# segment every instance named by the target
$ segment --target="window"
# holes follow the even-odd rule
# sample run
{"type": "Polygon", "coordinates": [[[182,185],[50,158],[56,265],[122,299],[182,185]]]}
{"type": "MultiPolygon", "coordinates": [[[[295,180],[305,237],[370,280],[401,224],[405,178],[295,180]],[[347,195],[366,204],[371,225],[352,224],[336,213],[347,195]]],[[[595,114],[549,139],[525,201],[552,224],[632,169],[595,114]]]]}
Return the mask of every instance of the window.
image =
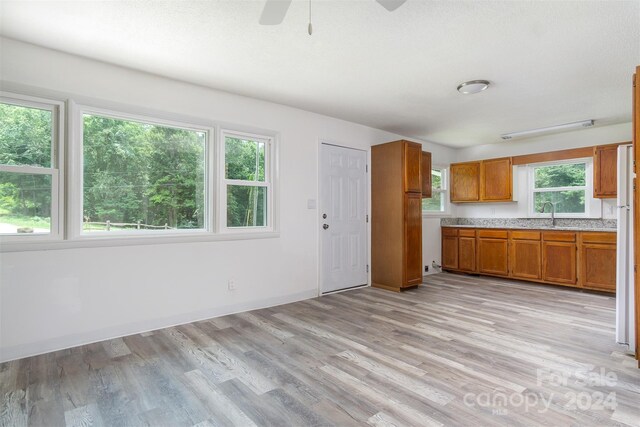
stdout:
{"type": "Polygon", "coordinates": [[[169,232],[207,229],[207,147],[208,133],[206,129],[165,122],[152,122],[139,118],[126,118],[91,110],[82,110],[82,222],[81,229],[83,234],[112,233],[136,233],[169,232]]]}
{"type": "Polygon", "coordinates": [[[25,236],[52,238],[59,237],[62,233],[58,209],[62,204],[60,200],[61,177],[58,167],[63,161],[58,155],[61,138],[58,124],[63,113],[63,104],[51,101],[28,97],[1,97],[0,104],[0,235],[12,235],[22,240],[25,236]]]}
{"type": "Polygon", "coordinates": [[[432,198],[422,198],[422,209],[425,214],[448,214],[448,202],[447,179],[447,169],[443,167],[434,167],[431,172],[432,174],[432,198]]]}
{"type": "Polygon", "coordinates": [[[270,228],[271,221],[270,204],[272,198],[269,168],[270,161],[271,139],[263,136],[227,132],[223,132],[222,140],[223,163],[224,172],[221,195],[221,203],[223,207],[222,223],[224,228],[231,229],[270,228]]]}
{"type": "Polygon", "coordinates": [[[556,215],[562,217],[588,216],[590,212],[590,205],[592,201],[591,192],[591,179],[592,159],[573,159],[569,161],[558,162],[551,164],[530,165],[530,175],[529,179],[531,194],[530,208],[532,216],[550,216],[551,207],[545,204],[551,202],[555,207],[556,215]],[[542,213],[543,205],[545,213],[542,213]]]}

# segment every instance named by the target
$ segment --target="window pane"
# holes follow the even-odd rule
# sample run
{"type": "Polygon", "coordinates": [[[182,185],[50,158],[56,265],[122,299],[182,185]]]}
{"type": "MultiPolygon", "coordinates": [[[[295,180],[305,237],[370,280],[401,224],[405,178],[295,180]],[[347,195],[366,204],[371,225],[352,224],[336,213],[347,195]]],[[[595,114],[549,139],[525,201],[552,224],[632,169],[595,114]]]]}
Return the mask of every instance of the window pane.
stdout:
{"type": "MultiPolygon", "coordinates": [[[[585,190],[573,190],[571,191],[561,191],[539,192],[534,192],[534,204],[536,212],[541,212],[543,204],[548,201],[556,204],[556,213],[585,213],[585,190]]],[[[551,212],[551,207],[546,205],[545,210],[546,214],[551,212]]]]}
{"type": "Polygon", "coordinates": [[[442,189],[442,174],[441,170],[437,169],[433,169],[432,172],[432,188],[438,190],[442,189]]]}
{"type": "Polygon", "coordinates": [[[443,200],[442,193],[438,192],[433,192],[431,198],[422,198],[422,210],[424,211],[439,212],[444,211],[443,200]]]}
{"type": "Polygon", "coordinates": [[[46,167],[51,167],[52,129],[52,115],[51,111],[2,103],[0,103],[0,164],[11,165],[22,165],[46,167]]]}
{"type": "Polygon", "coordinates": [[[206,134],[202,132],[84,114],[83,143],[83,166],[84,172],[83,195],[83,231],[113,230],[198,229],[204,228],[205,198],[205,154],[206,134]]]}
{"type": "Polygon", "coordinates": [[[231,137],[225,137],[225,175],[227,179],[244,180],[265,182],[265,143],[261,141],[256,141],[248,139],[243,139],[231,137]]]}
{"type": "Polygon", "coordinates": [[[27,233],[49,233],[51,229],[51,196],[52,188],[50,175],[30,174],[0,172],[0,234],[27,233]]]}
{"type": "Polygon", "coordinates": [[[259,227],[266,226],[267,222],[266,211],[266,201],[267,187],[229,185],[227,185],[227,227],[259,227]]]}
{"type": "Polygon", "coordinates": [[[566,164],[549,166],[537,167],[535,169],[535,188],[548,188],[574,186],[585,186],[586,182],[585,163],[577,163],[575,164],[566,164]]]}

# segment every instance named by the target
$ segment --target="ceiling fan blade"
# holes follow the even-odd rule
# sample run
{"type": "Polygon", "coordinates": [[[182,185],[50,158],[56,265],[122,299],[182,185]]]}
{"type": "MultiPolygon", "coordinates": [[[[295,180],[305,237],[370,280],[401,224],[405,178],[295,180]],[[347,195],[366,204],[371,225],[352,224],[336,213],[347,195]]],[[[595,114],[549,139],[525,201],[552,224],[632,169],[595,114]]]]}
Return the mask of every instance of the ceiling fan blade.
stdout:
{"type": "Polygon", "coordinates": [[[292,0],[267,0],[261,15],[259,22],[262,25],[277,25],[281,24],[291,4],[292,0]]]}
{"type": "Polygon", "coordinates": [[[408,0],[376,0],[377,2],[390,12],[394,11],[405,3],[408,0]]]}

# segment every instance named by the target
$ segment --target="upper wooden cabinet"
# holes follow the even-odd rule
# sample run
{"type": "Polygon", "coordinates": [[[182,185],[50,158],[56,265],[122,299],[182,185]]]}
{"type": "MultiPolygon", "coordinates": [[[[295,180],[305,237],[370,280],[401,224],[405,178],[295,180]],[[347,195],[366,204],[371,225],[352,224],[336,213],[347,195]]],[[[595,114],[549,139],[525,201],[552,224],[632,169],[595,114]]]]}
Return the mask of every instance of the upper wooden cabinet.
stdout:
{"type": "Polygon", "coordinates": [[[404,192],[422,193],[422,172],[421,168],[422,150],[421,144],[407,141],[401,141],[404,146],[403,154],[404,156],[404,192]]]}
{"type": "Polygon", "coordinates": [[[595,198],[615,198],[617,195],[617,154],[618,144],[613,145],[599,146],[594,147],[594,184],[593,189],[595,198]]]}
{"type": "Polygon", "coordinates": [[[421,164],[422,174],[422,198],[432,198],[432,160],[431,153],[423,151],[422,154],[422,160],[421,164]]]}
{"type": "Polygon", "coordinates": [[[450,196],[452,202],[476,202],[480,200],[480,162],[469,162],[463,163],[451,164],[450,171],[450,184],[451,192],[450,196]]]}
{"type": "Polygon", "coordinates": [[[512,201],[512,196],[513,181],[512,172],[512,162],[511,158],[500,158],[487,160],[452,164],[450,170],[451,202],[491,202],[512,201]]]}
{"type": "Polygon", "coordinates": [[[512,175],[512,162],[511,158],[502,158],[498,159],[485,160],[481,162],[480,197],[480,201],[508,201],[512,200],[512,190],[513,186],[512,175]]]}

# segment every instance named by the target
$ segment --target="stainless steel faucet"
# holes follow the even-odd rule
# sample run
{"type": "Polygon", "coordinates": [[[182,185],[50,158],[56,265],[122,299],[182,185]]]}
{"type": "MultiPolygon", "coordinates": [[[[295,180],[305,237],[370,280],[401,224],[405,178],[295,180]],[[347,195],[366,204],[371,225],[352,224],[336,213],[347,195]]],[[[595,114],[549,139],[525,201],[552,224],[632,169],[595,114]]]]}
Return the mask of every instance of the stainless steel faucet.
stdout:
{"type": "Polygon", "coordinates": [[[556,209],[555,204],[549,201],[545,201],[547,202],[544,202],[541,209],[541,213],[544,213],[545,209],[547,205],[551,205],[551,213],[552,223],[552,227],[555,227],[556,225],[555,210],[556,209]]]}

